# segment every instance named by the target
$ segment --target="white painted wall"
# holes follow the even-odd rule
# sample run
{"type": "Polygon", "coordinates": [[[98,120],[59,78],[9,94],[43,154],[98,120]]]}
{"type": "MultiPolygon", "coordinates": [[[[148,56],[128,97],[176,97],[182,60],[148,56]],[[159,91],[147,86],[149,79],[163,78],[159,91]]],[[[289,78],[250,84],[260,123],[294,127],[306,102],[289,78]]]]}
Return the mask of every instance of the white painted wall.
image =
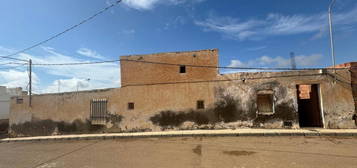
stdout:
{"type": "Polygon", "coordinates": [[[9,119],[10,103],[10,98],[13,96],[21,96],[22,94],[22,89],[20,88],[7,88],[4,86],[0,86],[0,119],[9,119]]]}

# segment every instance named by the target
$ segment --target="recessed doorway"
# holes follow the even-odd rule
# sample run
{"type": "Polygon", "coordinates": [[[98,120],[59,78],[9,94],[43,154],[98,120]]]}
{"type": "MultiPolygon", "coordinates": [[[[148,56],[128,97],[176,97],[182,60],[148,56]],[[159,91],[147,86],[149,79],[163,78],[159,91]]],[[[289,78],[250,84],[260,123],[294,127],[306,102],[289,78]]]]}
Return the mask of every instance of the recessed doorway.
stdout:
{"type": "Polygon", "coordinates": [[[297,85],[297,93],[298,105],[299,123],[300,127],[323,127],[323,125],[320,106],[319,99],[319,93],[318,88],[319,90],[319,85],[317,84],[313,84],[311,85],[297,85]]]}

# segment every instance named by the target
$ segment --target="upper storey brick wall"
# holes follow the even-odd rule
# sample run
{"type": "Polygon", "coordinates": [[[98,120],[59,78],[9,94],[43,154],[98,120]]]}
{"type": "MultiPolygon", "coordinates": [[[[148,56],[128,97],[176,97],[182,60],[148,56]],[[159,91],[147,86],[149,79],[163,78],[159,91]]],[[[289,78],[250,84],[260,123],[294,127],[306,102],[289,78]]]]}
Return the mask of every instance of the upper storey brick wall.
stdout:
{"type": "MultiPolygon", "coordinates": [[[[170,83],[190,81],[215,80],[218,73],[218,69],[214,68],[204,68],[192,67],[186,66],[186,73],[180,73],[180,67],[178,66],[155,64],[136,62],[125,61],[121,61],[121,86],[134,85],[146,84],[165,83],[170,83]]],[[[158,62],[175,64],[186,65],[199,65],[218,66],[218,52],[217,48],[212,50],[205,50],[185,52],[177,52],[163,53],[143,55],[121,56],[120,59],[123,60],[134,60],[143,61],[158,62]]]]}

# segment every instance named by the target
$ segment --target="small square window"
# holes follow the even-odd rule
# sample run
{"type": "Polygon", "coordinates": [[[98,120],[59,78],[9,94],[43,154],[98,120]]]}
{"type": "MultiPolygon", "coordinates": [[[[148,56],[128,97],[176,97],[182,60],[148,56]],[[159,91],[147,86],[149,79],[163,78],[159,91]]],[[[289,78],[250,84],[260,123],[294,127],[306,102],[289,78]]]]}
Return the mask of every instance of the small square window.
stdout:
{"type": "Polygon", "coordinates": [[[128,110],[133,110],[134,108],[134,103],[133,102],[129,102],[128,105],[128,110]]]}
{"type": "Polygon", "coordinates": [[[205,108],[204,103],[204,101],[202,100],[198,100],[197,103],[197,109],[204,109],[205,108]]]}
{"type": "Polygon", "coordinates": [[[17,98],[16,101],[17,104],[23,104],[23,98],[17,98]]]}
{"type": "Polygon", "coordinates": [[[180,70],[179,68],[180,73],[186,73],[186,66],[184,65],[180,65],[180,70]]]}
{"type": "Polygon", "coordinates": [[[271,94],[258,94],[257,97],[257,103],[258,113],[261,114],[266,115],[273,114],[274,112],[274,106],[273,95],[271,94]]]}

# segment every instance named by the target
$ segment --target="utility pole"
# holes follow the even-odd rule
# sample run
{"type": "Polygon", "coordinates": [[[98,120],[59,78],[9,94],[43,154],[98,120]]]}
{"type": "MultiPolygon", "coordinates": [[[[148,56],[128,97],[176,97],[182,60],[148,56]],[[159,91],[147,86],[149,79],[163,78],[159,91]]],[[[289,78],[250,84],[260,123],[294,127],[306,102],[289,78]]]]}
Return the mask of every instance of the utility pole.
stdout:
{"type": "Polygon", "coordinates": [[[29,107],[31,107],[32,103],[32,61],[33,60],[29,59],[29,107]]]}
{"type": "Polygon", "coordinates": [[[337,0],[332,0],[329,6],[328,11],[329,26],[330,42],[331,52],[333,67],[335,75],[336,74],[335,63],[335,58],[334,43],[333,33],[332,24],[332,8],[336,1],[337,0]]]}
{"type": "Polygon", "coordinates": [[[290,56],[291,68],[295,70],[296,68],[295,54],[294,52],[290,52],[290,56]]]}

